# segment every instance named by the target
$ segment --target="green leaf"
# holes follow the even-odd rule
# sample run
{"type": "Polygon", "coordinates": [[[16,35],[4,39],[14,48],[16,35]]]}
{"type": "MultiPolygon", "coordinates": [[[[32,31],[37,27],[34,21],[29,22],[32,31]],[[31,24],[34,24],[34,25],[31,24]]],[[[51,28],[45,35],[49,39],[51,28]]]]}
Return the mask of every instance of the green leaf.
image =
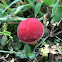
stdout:
{"type": "Polygon", "coordinates": [[[37,0],[27,0],[28,2],[28,3],[32,4],[37,0]]]}
{"type": "Polygon", "coordinates": [[[14,15],[21,11],[21,9],[27,6],[31,6],[33,4],[25,4],[27,5],[22,5],[18,7],[17,8],[15,12],[14,11],[14,15]]]}
{"type": "Polygon", "coordinates": [[[22,44],[21,42],[17,41],[15,45],[15,50],[19,50],[21,48],[22,44]]]}
{"type": "Polygon", "coordinates": [[[2,23],[1,21],[0,24],[2,23]]]}
{"type": "Polygon", "coordinates": [[[41,46],[39,47],[41,47],[46,44],[47,44],[44,40],[44,38],[41,38],[42,42],[41,46]]]}
{"type": "Polygon", "coordinates": [[[8,37],[12,40],[10,41],[13,41],[13,37],[11,36],[8,37]]]}
{"type": "MultiPolygon", "coordinates": [[[[8,7],[0,3],[0,6],[4,8],[8,7]]],[[[11,9],[12,8],[8,8],[9,12],[11,9]]]]}
{"type": "Polygon", "coordinates": [[[23,58],[27,58],[27,56],[25,50],[21,50],[23,51],[19,50],[16,54],[15,52],[16,56],[17,56],[23,59],[23,58]]]}
{"type": "Polygon", "coordinates": [[[0,8],[0,17],[4,17],[8,15],[7,14],[6,12],[2,14],[3,9],[0,8]]]}
{"type": "Polygon", "coordinates": [[[19,50],[19,51],[15,53],[17,57],[21,55],[21,50],[19,50]]]}
{"type": "Polygon", "coordinates": [[[36,0],[30,0],[34,3],[36,0]]]}
{"type": "Polygon", "coordinates": [[[58,50],[61,54],[62,53],[62,49],[60,45],[58,48],[58,50]]]}
{"type": "Polygon", "coordinates": [[[60,40],[56,39],[55,38],[54,42],[60,42],[60,40]]]}
{"type": "Polygon", "coordinates": [[[22,6],[17,7],[16,12],[15,10],[14,15],[18,13],[25,5],[20,5],[22,6]]]}
{"type": "Polygon", "coordinates": [[[7,1],[3,0],[2,1],[5,6],[7,6],[6,2],[7,1]]]}
{"type": "Polygon", "coordinates": [[[58,2],[56,1],[58,0],[54,0],[54,3],[58,2]]]}
{"type": "Polygon", "coordinates": [[[31,0],[27,0],[28,3],[32,4],[32,1],[31,0]]]}
{"type": "Polygon", "coordinates": [[[25,45],[24,48],[25,51],[27,55],[30,59],[33,59],[35,56],[35,52],[32,52],[31,54],[31,47],[29,45],[25,45]]]}
{"type": "Polygon", "coordinates": [[[1,39],[1,46],[5,46],[7,40],[7,36],[3,36],[1,39]]]}
{"type": "Polygon", "coordinates": [[[5,13],[1,14],[3,13],[0,13],[0,17],[4,17],[8,15],[7,14],[5,11],[5,13]]]}
{"type": "Polygon", "coordinates": [[[14,0],[8,7],[7,5],[7,9],[6,7],[2,12],[3,13],[12,5],[17,2],[21,0],[14,0]]]}
{"type": "Polygon", "coordinates": [[[4,35],[11,36],[11,32],[5,31],[5,30],[1,33],[4,35]]]}
{"type": "Polygon", "coordinates": [[[54,1],[52,0],[43,0],[44,3],[48,5],[54,5],[54,1]]]}
{"type": "Polygon", "coordinates": [[[57,7],[56,13],[55,14],[51,21],[54,23],[60,21],[60,20],[62,17],[62,7],[57,7]]]}
{"type": "Polygon", "coordinates": [[[59,1],[60,0],[57,0],[57,1],[53,7],[52,10],[53,14],[52,14],[53,16],[56,12],[59,1]]]}
{"type": "Polygon", "coordinates": [[[2,34],[6,36],[10,36],[9,37],[13,42],[13,37],[11,36],[11,32],[5,31],[5,29],[2,33],[0,30],[0,34],[2,34]]]}
{"type": "Polygon", "coordinates": [[[34,59],[35,57],[35,52],[31,52],[33,53],[29,53],[28,56],[30,59],[34,59]]]}
{"type": "Polygon", "coordinates": [[[43,3],[38,3],[40,2],[36,3],[34,10],[34,12],[35,18],[39,12],[41,7],[43,3]]]}
{"type": "Polygon", "coordinates": [[[29,45],[25,45],[24,48],[24,50],[28,53],[32,52],[31,51],[31,47],[29,45]]]}
{"type": "Polygon", "coordinates": [[[2,27],[4,28],[2,29],[6,31],[7,29],[7,23],[4,23],[2,27]]]}
{"type": "Polygon", "coordinates": [[[2,13],[3,9],[0,8],[0,13],[2,13]]]}
{"type": "Polygon", "coordinates": [[[11,15],[13,15],[16,9],[17,8],[13,8],[11,12],[11,15]]]}
{"type": "Polygon", "coordinates": [[[29,7],[26,6],[22,8],[24,9],[22,10],[17,14],[22,13],[30,9],[32,7],[30,6],[31,7],[27,6],[29,7]]]}
{"type": "Polygon", "coordinates": [[[20,58],[27,58],[27,54],[26,54],[25,50],[22,50],[22,55],[21,53],[20,58]]]}

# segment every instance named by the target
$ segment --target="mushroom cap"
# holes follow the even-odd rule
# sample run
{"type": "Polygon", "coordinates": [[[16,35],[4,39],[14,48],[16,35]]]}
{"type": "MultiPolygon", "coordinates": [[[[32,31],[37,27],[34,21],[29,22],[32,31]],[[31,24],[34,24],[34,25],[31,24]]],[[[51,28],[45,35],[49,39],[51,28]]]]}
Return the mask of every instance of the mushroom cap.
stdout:
{"type": "Polygon", "coordinates": [[[37,41],[43,36],[44,32],[44,26],[43,25],[38,19],[34,18],[28,18],[25,20],[21,21],[17,29],[17,35],[19,39],[19,40],[25,43],[29,43],[37,41]]]}

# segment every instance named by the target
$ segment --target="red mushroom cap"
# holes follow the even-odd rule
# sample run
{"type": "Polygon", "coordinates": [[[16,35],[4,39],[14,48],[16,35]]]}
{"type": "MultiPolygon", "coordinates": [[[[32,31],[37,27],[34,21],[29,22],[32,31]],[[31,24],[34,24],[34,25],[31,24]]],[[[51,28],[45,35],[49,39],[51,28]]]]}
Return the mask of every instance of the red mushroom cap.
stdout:
{"type": "Polygon", "coordinates": [[[43,36],[44,32],[44,26],[43,25],[38,19],[34,18],[28,18],[25,20],[21,21],[21,22],[18,27],[17,30],[17,35],[20,41],[21,41],[25,43],[29,43],[37,41],[43,36]]]}

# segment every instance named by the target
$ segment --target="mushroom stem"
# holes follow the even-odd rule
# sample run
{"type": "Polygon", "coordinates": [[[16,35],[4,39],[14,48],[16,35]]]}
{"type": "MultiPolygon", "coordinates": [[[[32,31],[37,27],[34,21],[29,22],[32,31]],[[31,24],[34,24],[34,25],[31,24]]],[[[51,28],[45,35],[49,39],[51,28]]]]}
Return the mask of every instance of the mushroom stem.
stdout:
{"type": "Polygon", "coordinates": [[[38,42],[36,41],[34,42],[29,43],[30,45],[34,45],[38,42]]]}

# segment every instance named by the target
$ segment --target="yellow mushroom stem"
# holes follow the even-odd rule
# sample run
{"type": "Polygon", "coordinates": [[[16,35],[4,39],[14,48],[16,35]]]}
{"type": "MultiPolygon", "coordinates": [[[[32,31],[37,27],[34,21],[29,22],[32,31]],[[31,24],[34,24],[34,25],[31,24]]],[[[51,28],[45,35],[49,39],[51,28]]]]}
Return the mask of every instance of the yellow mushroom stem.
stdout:
{"type": "Polygon", "coordinates": [[[36,41],[34,42],[29,43],[30,45],[34,45],[38,42],[36,41]]]}

